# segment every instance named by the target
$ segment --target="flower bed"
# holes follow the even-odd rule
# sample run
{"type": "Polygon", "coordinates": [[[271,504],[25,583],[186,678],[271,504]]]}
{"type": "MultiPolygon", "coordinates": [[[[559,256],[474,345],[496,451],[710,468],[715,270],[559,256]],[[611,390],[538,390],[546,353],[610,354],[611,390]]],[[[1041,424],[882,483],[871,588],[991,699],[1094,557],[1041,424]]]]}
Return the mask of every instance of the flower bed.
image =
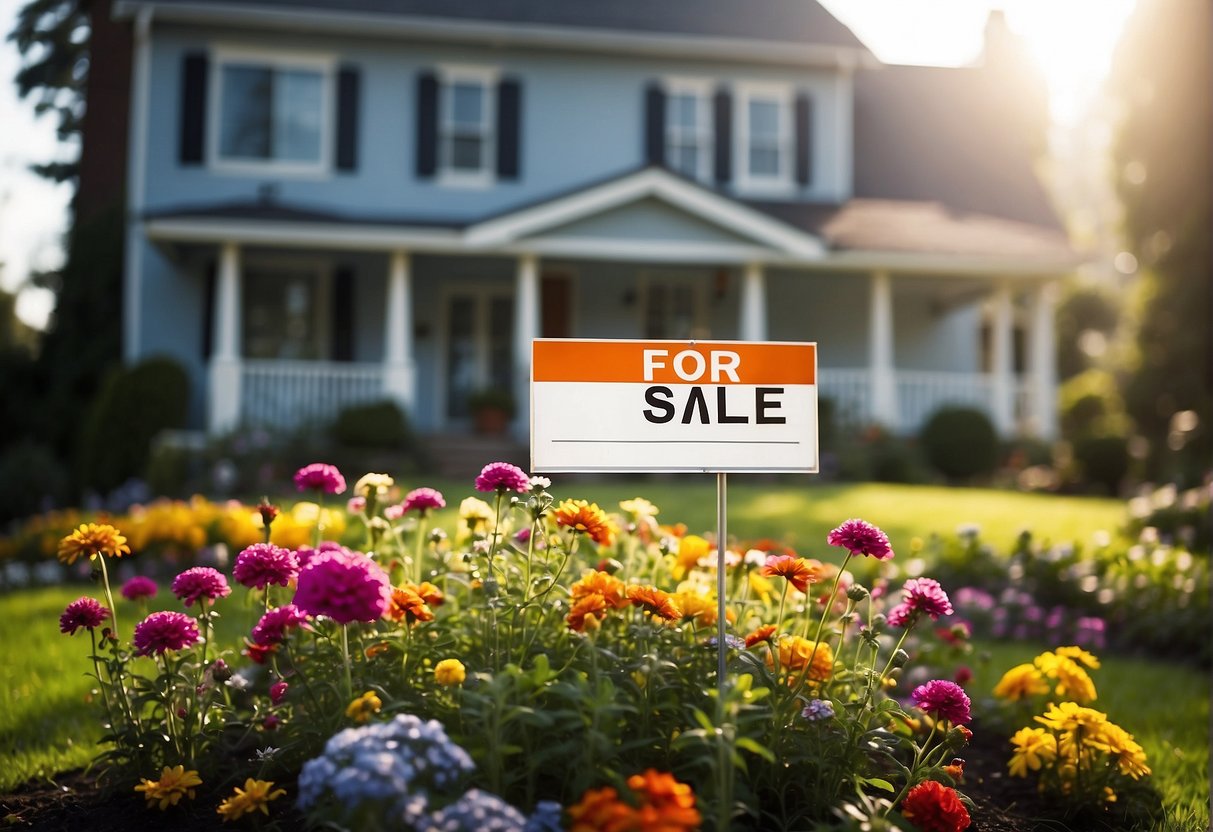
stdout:
{"type": "MultiPolygon", "coordinates": [[[[958,831],[969,826],[971,802],[960,792],[972,705],[960,683],[943,677],[908,683],[916,635],[953,612],[946,588],[927,576],[871,592],[851,576],[855,564],[891,571],[894,552],[881,530],[858,519],[841,523],[827,541],[838,553],[835,564],[804,557],[770,541],[718,551],[710,540],[658,522],[658,508],[638,497],[610,515],[594,503],[553,498],[549,481],[494,463],[475,482],[481,498],[464,499],[457,528],[431,528],[431,515],[446,499],[429,488],[398,495],[389,477],[368,474],[355,485],[342,522],[361,532],[357,549],[323,539],[323,518],[309,541],[289,548],[272,543],[284,511],[260,506],[262,540],[244,546],[229,575],[209,567],[187,568],[171,582],[182,609],[153,612],[133,627],[115,620],[106,561],[126,553],[128,543],[114,526],[86,524],[61,543],[61,557],[93,559],[106,600],[83,599],[64,612],[63,632],[86,632],[111,739],[99,760],[103,780],[170,823],[184,814],[236,822],[299,811],[313,823],[359,828],[651,830],[804,828],[818,825],[958,831]],[[240,646],[213,637],[216,616],[247,618],[247,634],[240,646]],[[722,558],[726,568],[723,641],[715,569],[722,558]],[[725,650],[729,673],[716,678],[720,648],[725,650]]],[[[344,477],[326,466],[308,466],[295,480],[317,506],[345,491],[344,477]]],[[[147,581],[125,585],[129,597],[147,597],[147,581]]]]}

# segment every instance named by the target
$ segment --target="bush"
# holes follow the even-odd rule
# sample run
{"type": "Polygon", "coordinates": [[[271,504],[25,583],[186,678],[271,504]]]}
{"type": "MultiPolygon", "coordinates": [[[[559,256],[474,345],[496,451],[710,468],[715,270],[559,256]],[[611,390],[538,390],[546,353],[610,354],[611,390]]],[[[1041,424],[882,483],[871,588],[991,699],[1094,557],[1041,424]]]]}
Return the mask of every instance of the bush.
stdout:
{"type": "Polygon", "coordinates": [[[87,411],[83,425],[80,447],[80,468],[82,484],[106,493],[130,479],[144,476],[150,457],[152,440],[163,430],[183,427],[186,419],[189,389],[187,374],[180,364],[170,358],[156,357],[127,368],[118,368],[108,375],[99,394],[87,411]]]}
{"type": "Polygon", "coordinates": [[[1111,495],[1119,494],[1121,484],[1129,472],[1130,460],[1127,437],[1111,435],[1108,436],[1086,436],[1075,441],[1073,451],[1075,460],[1080,468],[1082,479],[1088,483],[1101,486],[1111,495]]]}
{"type": "Polygon", "coordinates": [[[1122,434],[1127,433],[1128,425],[1124,404],[1115,377],[1106,371],[1091,369],[1071,378],[1059,388],[1060,425],[1063,436],[1072,440],[1088,436],[1122,434]]]}
{"type": "Polygon", "coordinates": [[[68,473],[49,447],[29,440],[23,440],[7,447],[0,455],[0,522],[31,515],[44,510],[53,505],[61,505],[67,496],[69,481],[68,473]]]}
{"type": "Polygon", "coordinates": [[[379,402],[350,406],[343,409],[339,414],[332,428],[333,438],[343,445],[355,448],[388,449],[392,450],[401,449],[408,444],[410,433],[406,417],[402,409],[393,401],[386,400],[379,402]]]}
{"type": "Polygon", "coordinates": [[[930,465],[951,480],[964,480],[991,473],[997,465],[999,442],[994,427],[985,413],[975,409],[963,407],[945,407],[935,412],[922,429],[920,442],[930,465]]]}

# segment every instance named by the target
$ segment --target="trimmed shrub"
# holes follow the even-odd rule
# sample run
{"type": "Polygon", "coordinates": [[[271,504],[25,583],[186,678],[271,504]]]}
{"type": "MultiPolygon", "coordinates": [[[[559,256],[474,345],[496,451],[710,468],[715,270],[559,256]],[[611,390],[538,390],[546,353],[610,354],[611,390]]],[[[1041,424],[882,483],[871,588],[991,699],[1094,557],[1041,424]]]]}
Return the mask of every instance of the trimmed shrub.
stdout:
{"type": "Polygon", "coordinates": [[[944,407],[934,413],[920,432],[920,442],[927,459],[931,466],[950,480],[965,480],[993,472],[998,462],[999,440],[991,422],[983,411],[965,407],[944,407]]]}
{"type": "Polygon", "coordinates": [[[80,442],[80,469],[82,483],[105,494],[130,479],[144,476],[151,454],[151,441],[163,430],[184,427],[190,390],[186,371],[177,361],[164,357],[155,357],[128,368],[117,368],[108,375],[99,394],[86,413],[80,442]]]}
{"type": "Polygon", "coordinates": [[[410,432],[405,413],[394,401],[385,400],[377,402],[346,407],[338,415],[332,429],[334,439],[346,447],[391,450],[404,449],[409,444],[410,432]]]}

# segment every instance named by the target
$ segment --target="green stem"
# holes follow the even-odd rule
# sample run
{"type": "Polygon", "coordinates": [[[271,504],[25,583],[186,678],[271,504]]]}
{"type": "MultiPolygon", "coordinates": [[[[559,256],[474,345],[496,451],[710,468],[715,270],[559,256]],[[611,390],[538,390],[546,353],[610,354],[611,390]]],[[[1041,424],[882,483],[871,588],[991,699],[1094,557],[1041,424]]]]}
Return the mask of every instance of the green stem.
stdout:
{"type": "Polygon", "coordinates": [[[428,509],[422,509],[418,524],[414,569],[417,585],[422,582],[424,576],[423,561],[425,536],[427,531],[428,509]]]}
{"type": "Polygon", "coordinates": [[[105,683],[101,680],[100,671],[99,657],[97,653],[96,634],[93,628],[89,627],[88,629],[92,646],[91,655],[94,667],[95,674],[111,729],[116,727],[110,702],[105,687],[105,683]]]}
{"type": "Polygon", "coordinates": [[[342,638],[342,649],[344,668],[345,693],[347,703],[353,700],[352,689],[352,673],[348,639],[348,624],[343,624],[341,628],[342,638]]]}
{"type": "Polygon", "coordinates": [[[105,561],[105,556],[98,552],[96,556],[100,564],[103,582],[104,593],[110,608],[111,616],[113,622],[114,634],[115,638],[120,638],[119,633],[119,628],[117,620],[116,606],[114,602],[108,577],[108,572],[105,561]]]}
{"type": "Polygon", "coordinates": [[[889,672],[898,650],[900,650],[917,621],[917,610],[911,613],[911,619],[907,623],[879,678],[879,684],[882,685],[885,678],[889,672]]]}

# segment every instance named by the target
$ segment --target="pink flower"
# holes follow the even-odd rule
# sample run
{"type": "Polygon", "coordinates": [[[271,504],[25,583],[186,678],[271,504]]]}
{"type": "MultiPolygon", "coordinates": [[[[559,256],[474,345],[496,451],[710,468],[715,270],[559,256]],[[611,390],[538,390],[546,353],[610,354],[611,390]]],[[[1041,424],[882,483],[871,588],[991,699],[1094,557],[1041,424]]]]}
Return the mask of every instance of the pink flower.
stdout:
{"type": "Polygon", "coordinates": [[[153,612],[135,627],[134,636],[134,643],[140,655],[160,654],[186,648],[201,640],[196,621],[190,616],[183,613],[169,611],[153,612]]]}
{"type": "Polygon", "coordinates": [[[210,567],[195,567],[180,573],[173,581],[171,588],[173,593],[188,606],[201,599],[213,601],[230,594],[231,590],[223,574],[210,567]]]}
{"type": "Polygon", "coordinates": [[[366,498],[361,496],[356,496],[350,498],[347,502],[347,511],[352,514],[359,514],[365,511],[366,505],[366,498]]]}
{"type": "Polygon", "coordinates": [[[121,593],[126,600],[135,601],[156,596],[159,587],[152,579],[144,576],[135,576],[124,583],[121,589],[121,593]]]}
{"type": "Polygon", "coordinates": [[[312,615],[325,615],[344,625],[354,621],[372,622],[380,619],[389,602],[391,592],[389,579],[382,569],[363,553],[329,551],[315,555],[299,574],[294,603],[301,610],[312,615]]]}
{"type": "Polygon", "coordinates": [[[60,629],[62,633],[72,635],[82,628],[91,630],[101,625],[111,614],[109,610],[93,598],[85,596],[71,602],[60,616],[60,629]]]}
{"type": "Polygon", "coordinates": [[[827,534],[827,544],[844,548],[854,555],[864,555],[871,556],[879,560],[887,560],[894,557],[894,552],[886,534],[877,527],[860,519],[849,519],[827,534]]]}
{"type": "Polygon", "coordinates": [[[405,514],[405,509],[403,505],[389,505],[384,510],[384,514],[385,518],[392,521],[400,519],[405,514]]]}
{"type": "Polygon", "coordinates": [[[439,491],[428,487],[423,487],[412,490],[408,493],[401,505],[405,512],[416,510],[424,515],[428,510],[443,509],[446,505],[444,497],[439,491]]]}
{"type": "Polygon", "coordinates": [[[904,601],[912,610],[929,615],[932,620],[937,620],[941,616],[948,616],[954,612],[948,596],[936,580],[928,578],[915,578],[906,581],[902,590],[904,601]]]}
{"type": "Polygon", "coordinates": [[[269,693],[271,704],[276,705],[280,704],[285,698],[289,687],[288,683],[284,681],[279,681],[270,686],[269,693]]]}
{"type": "Polygon", "coordinates": [[[475,489],[482,492],[503,492],[512,490],[521,493],[526,493],[530,487],[529,477],[518,467],[504,462],[496,462],[485,465],[475,482],[475,489]]]}
{"type": "Polygon", "coordinates": [[[335,541],[321,541],[316,549],[309,546],[302,546],[296,551],[300,570],[307,566],[314,557],[320,553],[333,551],[342,552],[347,554],[351,551],[335,541]]]}
{"type": "Polygon", "coordinates": [[[307,615],[292,603],[269,610],[265,613],[254,627],[251,634],[253,642],[260,646],[268,646],[282,642],[289,630],[305,626],[307,619],[307,615]]]}
{"type": "Polygon", "coordinates": [[[946,680],[932,680],[914,689],[911,695],[914,706],[935,717],[959,725],[969,722],[971,718],[970,708],[971,701],[960,686],[954,682],[946,680]]]}
{"type": "Polygon", "coordinates": [[[342,494],[346,489],[346,481],[340,472],[335,466],[324,463],[312,463],[298,470],[294,476],[294,481],[298,491],[304,491],[312,489],[329,494],[342,494]]]}
{"type": "Polygon", "coordinates": [[[239,583],[252,588],[263,589],[270,585],[286,586],[297,576],[299,569],[299,560],[296,552],[266,543],[258,543],[245,548],[237,557],[232,574],[239,583]]]}
{"type": "Polygon", "coordinates": [[[276,730],[282,720],[275,714],[268,714],[263,720],[263,726],[265,730],[270,731],[276,730]]]}
{"type": "Polygon", "coordinates": [[[888,611],[886,618],[888,625],[894,627],[904,627],[910,620],[914,612],[913,608],[907,603],[902,602],[898,604],[888,611]]]}

